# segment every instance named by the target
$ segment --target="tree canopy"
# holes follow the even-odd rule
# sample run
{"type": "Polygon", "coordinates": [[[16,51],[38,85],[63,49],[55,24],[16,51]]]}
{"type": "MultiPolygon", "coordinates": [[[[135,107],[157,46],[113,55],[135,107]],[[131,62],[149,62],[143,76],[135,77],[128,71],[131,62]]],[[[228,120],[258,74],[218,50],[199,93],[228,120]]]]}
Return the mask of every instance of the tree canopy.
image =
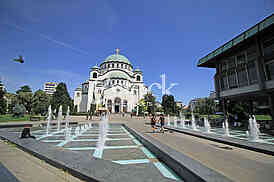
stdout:
{"type": "Polygon", "coordinates": [[[167,114],[176,113],[176,103],[174,99],[174,96],[172,95],[168,95],[166,94],[162,96],[162,106],[165,114],[167,114]]]}
{"type": "Polygon", "coordinates": [[[36,91],[33,96],[32,101],[31,108],[32,106],[32,111],[34,114],[38,114],[45,115],[48,109],[48,107],[50,104],[50,96],[48,95],[43,91],[39,89],[39,90],[36,91]]]}
{"type": "Polygon", "coordinates": [[[0,90],[0,114],[5,114],[7,110],[7,105],[5,97],[4,99],[5,92],[2,90],[0,90]]]}
{"type": "Polygon", "coordinates": [[[18,94],[20,93],[18,92],[32,92],[31,88],[27,85],[23,85],[25,86],[20,87],[20,89],[15,92],[18,94]]]}
{"type": "Polygon", "coordinates": [[[63,107],[63,112],[64,114],[67,110],[68,106],[70,106],[70,108],[73,108],[73,104],[71,99],[67,90],[67,87],[65,83],[62,82],[57,85],[56,90],[53,95],[51,101],[52,108],[53,110],[58,109],[61,104],[63,107]]]}

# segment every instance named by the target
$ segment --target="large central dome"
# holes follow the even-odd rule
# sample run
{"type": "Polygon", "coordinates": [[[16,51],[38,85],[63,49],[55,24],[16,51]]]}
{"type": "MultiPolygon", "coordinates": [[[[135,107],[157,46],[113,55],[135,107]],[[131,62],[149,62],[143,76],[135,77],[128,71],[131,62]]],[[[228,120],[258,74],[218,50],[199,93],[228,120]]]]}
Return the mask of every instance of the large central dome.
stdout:
{"type": "Polygon", "coordinates": [[[103,62],[102,64],[109,62],[120,62],[125,63],[131,65],[130,61],[124,56],[119,54],[119,49],[116,49],[116,54],[111,55],[106,58],[103,62]]]}

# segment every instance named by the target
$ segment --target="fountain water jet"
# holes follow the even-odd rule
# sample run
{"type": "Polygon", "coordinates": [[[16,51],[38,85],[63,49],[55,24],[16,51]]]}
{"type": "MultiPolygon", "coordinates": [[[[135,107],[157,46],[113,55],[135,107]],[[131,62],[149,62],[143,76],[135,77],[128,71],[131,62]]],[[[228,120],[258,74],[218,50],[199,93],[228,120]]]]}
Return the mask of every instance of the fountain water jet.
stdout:
{"type": "Polygon", "coordinates": [[[229,129],[228,119],[227,116],[223,124],[224,132],[225,137],[226,136],[230,136],[229,129]]]}
{"type": "Polygon", "coordinates": [[[94,153],[95,157],[97,157],[101,158],[102,157],[103,149],[105,144],[106,138],[107,140],[107,135],[109,127],[108,120],[108,115],[104,115],[103,114],[102,119],[99,124],[99,136],[98,141],[96,145],[96,151],[94,153]]]}
{"type": "Polygon", "coordinates": [[[66,126],[67,129],[69,126],[70,114],[69,116],[70,112],[70,108],[68,105],[68,107],[65,120],[66,124],[65,122],[66,126]]]}
{"type": "Polygon", "coordinates": [[[48,112],[47,125],[46,134],[49,135],[50,123],[52,119],[52,111],[51,106],[50,104],[48,108],[48,112]]]}
{"type": "Polygon", "coordinates": [[[192,113],[192,117],[191,121],[192,129],[196,131],[197,131],[195,120],[195,117],[193,111],[192,113]]]}
{"type": "Polygon", "coordinates": [[[252,115],[251,117],[250,115],[249,122],[249,131],[247,131],[248,141],[253,142],[261,142],[264,140],[260,139],[259,138],[259,130],[257,124],[256,119],[254,115],[252,115]]]}
{"type": "Polygon", "coordinates": [[[178,117],[174,116],[174,128],[177,128],[177,118],[178,117]]]}
{"type": "Polygon", "coordinates": [[[170,127],[170,117],[168,113],[167,124],[167,126],[170,127]]]}
{"type": "Polygon", "coordinates": [[[57,121],[58,127],[57,125],[57,130],[60,131],[60,125],[62,121],[62,105],[60,105],[58,113],[57,121]]]}
{"type": "Polygon", "coordinates": [[[184,128],[185,128],[185,115],[182,115],[181,118],[181,127],[184,128]]]}
{"type": "Polygon", "coordinates": [[[207,117],[204,117],[204,126],[206,133],[210,133],[210,131],[211,127],[207,117]]]}

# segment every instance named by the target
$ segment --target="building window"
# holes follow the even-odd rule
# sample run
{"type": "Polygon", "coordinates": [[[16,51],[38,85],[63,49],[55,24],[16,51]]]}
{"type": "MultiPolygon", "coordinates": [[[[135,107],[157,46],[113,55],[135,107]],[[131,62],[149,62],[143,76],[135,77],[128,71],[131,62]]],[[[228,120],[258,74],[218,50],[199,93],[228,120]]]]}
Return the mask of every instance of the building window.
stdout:
{"type": "Polygon", "coordinates": [[[231,70],[228,74],[228,79],[229,87],[230,89],[238,87],[237,86],[237,80],[235,70],[231,70]]]}
{"type": "Polygon", "coordinates": [[[224,75],[222,77],[221,75],[220,82],[221,90],[225,90],[229,88],[228,87],[227,77],[228,76],[224,75]]]}
{"type": "Polygon", "coordinates": [[[228,70],[231,69],[235,68],[236,64],[235,63],[235,57],[230,57],[229,59],[228,57],[227,64],[228,70]]]}
{"type": "Polygon", "coordinates": [[[75,94],[78,96],[76,97],[80,97],[80,93],[75,94]]]}
{"type": "Polygon", "coordinates": [[[137,95],[137,91],[135,89],[134,91],[134,95],[137,95]]]}
{"type": "Polygon", "coordinates": [[[114,64],[112,64],[112,68],[114,68],[114,64]]]}
{"type": "Polygon", "coordinates": [[[227,66],[226,61],[223,61],[220,65],[221,69],[220,67],[221,72],[223,72],[227,70],[227,66]]]}
{"type": "Polygon", "coordinates": [[[241,54],[237,56],[236,55],[237,62],[237,66],[241,66],[241,65],[245,64],[245,54],[243,53],[241,54]]]}
{"type": "Polygon", "coordinates": [[[119,80],[117,80],[117,84],[119,84],[119,80]]]}
{"type": "Polygon", "coordinates": [[[273,80],[274,78],[274,61],[272,61],[266,64],[266,69],[268,80],[273,80]]]}
{"type": "Polygon", "coordinates": [[[112,80],[112,84],[115,84],[115,80],[112,80]]]}
{"type": "Polygon", "coordinates": [[[123,83],[123,79],[121,82],[122,86],[124,82],[123,83]]]}
{"type": "Polygon", "coordinates": [[[94,72],[93,74],[93,78],[97,78],[97,73],[94,72]]]}
{"type": "Polygon", "coordinates": [[[242,69],[238,70],[237,74],[238,78],[238,82],[239,86],[240,87],[248,85],[248,78],[246,69],[242,69]]]}
{"type": "Polygon", "coordinates": [[[256,70],[255,63],[254,61],[249,61],[247,66],[248,70],[249,84],[253,84],[257,82],[257,74],[256,70]]]}
{"type": "Polygon", "coordinates": [[[110,68],[110,64],[108,64],[108,68],[110,68]]]}
{"type": "Polygon", "coordinates": [[[119,68],[119,64],[117,64],[117,68],[119,68]]]}
{"type": "Polygon", "coordinates": [[[141,80],[141,77],[138,75],[137,74],[136,80],[139,81],[141,80]]]}
{"type": "Polygon", "coordinates": [[[271,35],[267,37],[263,40],[263,44],[264,56],[269,56],[274,54],[274,35],[271,35]]]}

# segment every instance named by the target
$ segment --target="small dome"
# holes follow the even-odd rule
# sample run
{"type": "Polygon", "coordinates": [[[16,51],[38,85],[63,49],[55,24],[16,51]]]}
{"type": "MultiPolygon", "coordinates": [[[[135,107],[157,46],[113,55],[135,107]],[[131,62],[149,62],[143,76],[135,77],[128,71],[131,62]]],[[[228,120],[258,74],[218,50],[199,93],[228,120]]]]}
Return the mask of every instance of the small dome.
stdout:
{"type": "Polygon", "coordinates": [[[93,69],[100,69],[97,65],[96,63],[96,65],[91,68],[93,69]]]}

